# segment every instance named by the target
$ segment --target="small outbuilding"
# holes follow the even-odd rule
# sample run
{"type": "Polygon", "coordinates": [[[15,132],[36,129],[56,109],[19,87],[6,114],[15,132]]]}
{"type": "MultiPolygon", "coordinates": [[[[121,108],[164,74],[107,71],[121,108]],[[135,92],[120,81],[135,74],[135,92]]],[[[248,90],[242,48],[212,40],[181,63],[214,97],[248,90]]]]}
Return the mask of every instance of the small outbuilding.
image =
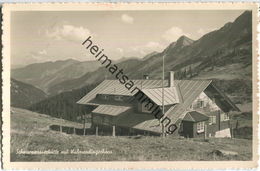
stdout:
{"type": "Polygon", "coordinates": [[[193,138],[197,137],[204,136],[205,129],[206,129],[209,118],[209,117],[203,114],[196,111],[189,111],[191,112],[187,112],[187,113],[183,119],[181,125],[180,131],[183,136],[189,138],[193,138]]]}

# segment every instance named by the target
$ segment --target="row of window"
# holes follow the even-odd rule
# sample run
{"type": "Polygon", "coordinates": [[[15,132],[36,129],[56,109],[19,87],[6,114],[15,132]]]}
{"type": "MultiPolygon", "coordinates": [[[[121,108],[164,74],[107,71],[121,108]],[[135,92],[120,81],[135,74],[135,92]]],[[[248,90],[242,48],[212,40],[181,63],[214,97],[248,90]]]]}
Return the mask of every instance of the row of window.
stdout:
{"type": "Polygon", "coordinates": [[[104,100],[107,100],[112,98],[117,101],[123,101],[123,96],[111,96],[107,95],[103,95],[100,97],[104,100]]]}
{"type": "Polygon", "coordinates": [[[209,119],[209,125],[216,124],[216,116],[210,116],[209,119]]]}
{"type": "MultiPolygon", "coordinates": [[[[226,113],[224,113],[220,115],[220,121],[225,121],[229,120],[229,115],[226,113]]],[[[216,124],[216,116],[209,116],[209,125],[216,124]]]]}
{"type": "MultiPolygon", "coordinates": [[[[208,103],[208,102],[202,100],[198,100],[190,106],[191,109],[196,108],[203,108],[207,107],[208,103]]],[[[213,97],[212,102],[213,100],[213,104],[215,104],[215,100],[213,97]]]]}
{"type": "MultiPolygon", "coordinates": [[[[196,124],[197,128],[197,133],[201,133],[205,131],[205,122],[203,121],[201,122],[199,122],[196,124]]],[[[182,132],[184,131],[184,123],[180,123],[180,127],[179,131],[182,132]]]]}
{"type": "MultiPolygon", "coordinates": [[[[198,122],[197,125],[197,132],[200,133],[201,133],[205,131],[205,123],[204,121],[202,122],[198,122]]],[[[229,117],[227,113],[224,113],[220,115],[220,121],[225,121],[229,120],[229,117]]],[[[216,124],[216,116],[210,116],[209,119],[209,125],[216,124]]]]}
{"type": "MultiPolygon", "coordinates": [[[[140,110],[142,112],[146,113],[150,113],[153,111],[150,109],[154,108],[154,104],[150,103],[146,104],[148,103],[141,103],[140,110]]],[[[106,100],[112,100],[112,99],[116,101],[124,101],[124,97],[123,96],[115,95],[117,96],[105,95],[100,95],[101,99],[106,100]]]]}
{"type": "Polygon", "coordinates": [[[197,108],[202,108],[206,107],[207,103],[203,102],[205,101],[199,100],[194,104],[190,105],[190,109],[197,108]]]}

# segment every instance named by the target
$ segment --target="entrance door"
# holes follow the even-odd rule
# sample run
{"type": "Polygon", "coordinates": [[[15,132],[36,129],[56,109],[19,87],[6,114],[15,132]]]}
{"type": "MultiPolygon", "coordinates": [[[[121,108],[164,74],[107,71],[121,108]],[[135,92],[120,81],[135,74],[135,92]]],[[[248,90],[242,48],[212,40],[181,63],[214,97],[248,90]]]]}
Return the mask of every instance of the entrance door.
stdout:
{"type": "Polygon", "coordinates": [[[184,137],[189,138],[193,138],[194,137],[193,132],[193,125],[194,123],[193,122],[183,121],[183,131],[184,137]]]}

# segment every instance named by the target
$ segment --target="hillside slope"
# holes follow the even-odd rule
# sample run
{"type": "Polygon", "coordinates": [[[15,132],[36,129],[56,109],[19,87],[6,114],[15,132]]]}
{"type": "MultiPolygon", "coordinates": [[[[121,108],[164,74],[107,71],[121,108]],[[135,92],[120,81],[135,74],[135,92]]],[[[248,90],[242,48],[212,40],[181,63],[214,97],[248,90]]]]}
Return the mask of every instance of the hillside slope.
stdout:
{"type": "Polygon", "coordinates": [[[152,74],[157,73],[161,71],[162,56],[165,56],[166,71],[173,70],[177,72],[187,70],[191,67],[193,71],[194,78],[201,78],[204,74],[208,74],[204,78],[230,79],[241,78],[251,79],[252,55],[252,12],[246,11],[232,23],[228,23],[218,30],[209,33],[203,36],[198,41],[182,41],[185,40],[189,40],[189,38],[183,36],[178,39],[176,43],[175,42],[170,45],[159,55],[150,58],[149,61],[145,61],[143,67],[139,68],[133,75],[136,73],[141,73],[145,71],[152,74]],[[218,69],[226,69],[224,74],[218,72],[218,69]],[[239,70],[244,71],[240,76],[239,70]],[[228,78],[225,74],[231,74],[228,78]],[[237,66],[232,67],[235,63],[237,66]],[[147,69],[149,64],[150,69],[147,69]],[[213,74],[217,72],[217,75],[213,74]]]}
{"type": "Polygon", "coordinates": [[[25,108],[31,106],[31,105],[40,101],[46,98],[47,96],[43,91],[29,84],[24,83],[16,80],[15,79],[11,79],[11,106],[25,108]]]}
{"type": "Polygon", "coordinates": [[[32,85],[41,89],[47,93],[50,86],[61,82],[67,80],[73,79],[81,76],[88,72],[91,72],[95,70],[99,67],[99,63],[96,61],[86,61],[82,62],[71,59],[68,59],[68,60],[49,62],[31,64],[22,68],[14,69],[13,69],[11,73],[12,77],[18,80],[32,85]]]}
{"type": "Polygon", "coordinates": [[[89,106],[76,104],[78,103],[75,103],[86,94],[97,86],[97,84],[86,86],[83,88],[67,92],[63,92],[55,96],[50,97],[39,102],[37,102],[28,107],[27,109],[37,112],[46,114],[51,116],[54,117],[60,118],[61,117],[64,119],[68,120],[75,121],[77,120],[77,116],[80,116],[84,114],[88,114],[89,112],[93,110],[93,108],[89,106]]]}
{"type": "Polygon", "coordinates": [[[48,85],[48,88],[58,83],[75,78],[81,77],[83,75],[89,72],[92,72],[96,70],[100,66],[99,62],[95,61],[83,61],[85,62],[80,62],[72,64],[64,68],[59,70],[59,71],[54,74],[53,73],[53,77],[48,85]]]}
{"type": "MultiPolygon", "coordinates": [[[[85,74],[81,77],[69,80],[64,81],[60,83],[54,85],[50,87],[49,92],[53,95],[72,90],[81,88],[85,86],[98,83],[102,81],[106,78],[109,79],[109,78],[113,78],[114,80],[114,76],[110,74],[107,70],[107,68],[101,67],[99,69],[94,72],[90,72],[85,74]]],[[[116,65],[120,68],[123,68],[124,72],[125,73],[129,73],[134,71],[137,67],[141,65],[141,61],[138,59],[129,59],[127,60],[119,63],[116,65]]],[[[141,79],[140,75],[139,74],[139,79],[141,79]]]]}
{"type": "Polygon", "coordinates": [[[147,136],[141,137],[124,137],[94,136],[92,135],[82,136],[62,133],[50,130],[49,126],[53,124],[75,127],[81,127],[81,124],[60,119],[53,118],[45,115],[16,108],[11,108],[11,162],[26,161],[81,161],[185,161],[202,161],[225,160],[252,160],[252,140],[234,139],[216,139],[212,138],[207,141],[196,139],[179,139],[170,137],[166,137],[162,142],[162,137],[151,137],[147,136]],[[25,151],[57,151],[58,154],[36,154],[32,155],[28,154],[18,154],[16,153],[21,150],[25,151]],[[105,154],[78,154],[80,153],[72,154],[71,151],[83,151],[110,151],[113,153],[105,154]],[[229,152],[237,153],[237,155],[219,155],[218,150],[229,152]],[[68,154],[60,154],[61,151],[68,151],[68,154]]]}

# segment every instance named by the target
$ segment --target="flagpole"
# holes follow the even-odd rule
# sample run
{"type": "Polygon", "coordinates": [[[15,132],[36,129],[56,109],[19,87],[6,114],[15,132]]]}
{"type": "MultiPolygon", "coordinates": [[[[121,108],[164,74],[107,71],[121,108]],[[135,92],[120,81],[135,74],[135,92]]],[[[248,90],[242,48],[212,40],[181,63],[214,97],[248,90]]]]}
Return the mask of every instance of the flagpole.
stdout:
{"type": "MultiPolygon", "coordinates": [[[[165,111],[164,110],[164,54],[163,56],[163,60],[162,75],[162,115],[164,116],[165,111]]],[[[164,131],[164,127],[163,123],[161,123],[162,125],[162,137],[164,137],[165,136],[164,131]]]]}

